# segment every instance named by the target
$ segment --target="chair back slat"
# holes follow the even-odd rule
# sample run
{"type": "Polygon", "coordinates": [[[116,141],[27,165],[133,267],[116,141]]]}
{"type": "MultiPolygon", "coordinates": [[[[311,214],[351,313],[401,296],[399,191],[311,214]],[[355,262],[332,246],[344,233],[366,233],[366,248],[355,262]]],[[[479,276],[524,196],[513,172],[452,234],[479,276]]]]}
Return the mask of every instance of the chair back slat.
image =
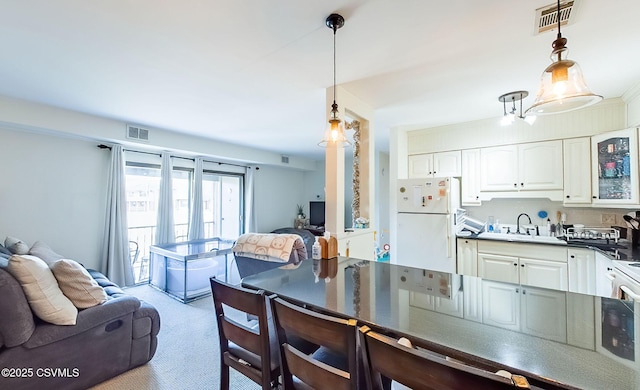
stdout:
{"type": "Polygon", "coordinates": [[[344,371],[314,359],[287,344],[283,346],[285,356],[289,371],[299,379],[312,388],[320,389],[347,390],[351,390],[350,376],[349,372],[344,371]]]}
{"type": "Polygon", "coordinates": [[[493,373],[452,361],[427,351],[418,350],[398,344],[396,340],[379,333],[369,330],[364,327],[360,332],[360,338],[370,379],[371,388],[377,390],[382,389],[381,375],[416,390],[458,390],[474,388],[489,389],[487,390],[509,389],[513,390],[515,386],[511,380],[493,373]]]}
{"type": "Polygon", "coordinates": [[[229,389],[229,367],[233,368],[262,386],[263,389],[271,389],[277,384],[278,366],[272,364],[266,301],[264,291],[256,291],[233,285],[211,278],[210,283],[218,328],[221,364],[220,388],[224,390],[229,389]],[[250,315],[258,320],[258,328],[254,329],[240,323],[227,316],[225,312],[226,307],[242,312],[246,315],[250,315]],[[231,349],[229,343],[235,344],[238,348],[231,349]],[[250,359],[253,363],[247,364],[250,359]]]}
{"type": "Polygon", "coordinates": [[[270,299],[273,317],[280,345],[281,367],[283,382],[285,390],[293,389],[293,376],[313,388],[339,390],[358,389],[357,330],[356,321],[352,319],[342,319],[315,312],[290,303],[280,298],[270,299]],[[328,355],[334,358],[338,356],[335,361],[324,362],[315,358],[316,354],[307,355],[295,347],[292,343],[301,339],[320,346],[320,350],[325,349],[328,355]]]}

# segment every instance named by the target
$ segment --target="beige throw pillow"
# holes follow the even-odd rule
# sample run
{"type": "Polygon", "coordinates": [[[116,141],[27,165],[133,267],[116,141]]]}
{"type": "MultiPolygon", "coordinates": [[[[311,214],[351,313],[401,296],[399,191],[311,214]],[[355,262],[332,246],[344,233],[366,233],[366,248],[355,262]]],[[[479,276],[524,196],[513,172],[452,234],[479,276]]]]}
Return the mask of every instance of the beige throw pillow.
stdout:
{"type": "Polygon", "coordinates": [[[37,257],[30,255],[13,255],[9,260],[7,269],[18,281],[22,287],[33,312],[42,320],[58,325],[75,325],[77,317],[77,309],[73,304],[62,292],[58,286],[56,279],[46,263],[37,257]]]}
{"type": "Polygon", "coordinates": [[[79,309],[84,309],[104,303],[108,298],[106,293],[102,287],[95,281],[84,267],[74,260],[66,259],[60,259],[51,264],[51,269],[57,281],[60,288],[66,297],[79,309]]]}

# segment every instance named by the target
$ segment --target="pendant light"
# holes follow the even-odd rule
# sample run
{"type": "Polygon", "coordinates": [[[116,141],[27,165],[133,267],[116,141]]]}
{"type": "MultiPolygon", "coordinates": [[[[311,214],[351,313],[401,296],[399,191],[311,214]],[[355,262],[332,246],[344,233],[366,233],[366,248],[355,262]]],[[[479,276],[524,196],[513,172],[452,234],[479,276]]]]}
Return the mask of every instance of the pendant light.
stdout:
{"type": "Polygon", "coordinates": [[[345,135],[344,124],[339,115],[338,106],[336,102],[336,31],[340,28],[344,26],[344,18],[338,14],[332,14],[327,17],[325,22],[327,26],[333,30],[334,39],[333,44],[333,51],[334,55],[333,60],[333,73],[334,77],[333,84],[333,102],[329,117],[329,123],[327,127],[323,139],[317,144],[324,147],[333,146],[347,146],[351,144],[345,135]]]}
{"type": "Polygon", "coordinates": [[[503,117],[501,121],[501,126],[506,126],[512,124],[517,118],[522,119],[530,125],[533,125],[536,119],[536,116],[531,114],[524,116],[522,114],[522,100],[528,96],[528,91],[513,91],[499,96],[499,101],[503,103],[503,117]],[[507,104],[509,101],[511,103],[511,107],[509,111],[507,111],[507,104]],[[519,101],[519,113],[516,109],[516,102],[519,101]]]}
{"type": "Polygon", "coordinates": [[[554,62],[545,69],[541,77],[540,88],[533,105],[526,111],[525,115],[530,114],[541,115],[561,113],[583,108],[596,103],[603,99],[603,97],[592,93],[585,83],[580,66],[575,62],[565,58],[567,50],[567,39],[562,37],[560,28],[561,22],[561,13],[560,0],[557,0],[557,7],[558,30],[557,38],[552,44],[551,58],[554,62]]]}

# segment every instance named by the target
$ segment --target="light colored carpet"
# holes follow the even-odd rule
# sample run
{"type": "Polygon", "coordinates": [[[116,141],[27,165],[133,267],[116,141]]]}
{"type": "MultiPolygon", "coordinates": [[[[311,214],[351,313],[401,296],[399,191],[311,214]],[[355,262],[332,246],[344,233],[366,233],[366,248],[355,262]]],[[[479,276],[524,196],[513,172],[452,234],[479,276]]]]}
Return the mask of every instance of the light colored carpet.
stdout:
{"type": "MultiPolygon", "coordinates": [[[[126,292],[154,305],[160,313],[161,326],[158,338],[157,352],[150,362],[143,366],[136,368],[92,388],[94,390],[156,389],[161,390],[196,389],[218,389],[220,368],[217,327],[214,315],[212,296],[205,297],[184,305],[148,285],[126,288],[126,292]]],[[[261,389],[258,385],[231,368],[230,381],[231,389],[261,389]]],[[[244,316],[238,316],[239,321],[244,316]]]]}

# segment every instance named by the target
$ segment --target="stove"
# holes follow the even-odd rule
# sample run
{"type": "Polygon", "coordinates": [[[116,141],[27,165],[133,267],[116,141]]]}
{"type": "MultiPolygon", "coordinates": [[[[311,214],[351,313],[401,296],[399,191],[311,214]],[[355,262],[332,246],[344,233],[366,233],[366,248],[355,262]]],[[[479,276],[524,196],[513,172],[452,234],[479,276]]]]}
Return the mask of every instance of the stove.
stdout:
{"type": "Polygon", "coordinates": [[[637,283],[640,283],[640,262],[616,261],[614,261],[614,268],[619,271],[623,273],[628,277],[632,279],[637,283]]]}

